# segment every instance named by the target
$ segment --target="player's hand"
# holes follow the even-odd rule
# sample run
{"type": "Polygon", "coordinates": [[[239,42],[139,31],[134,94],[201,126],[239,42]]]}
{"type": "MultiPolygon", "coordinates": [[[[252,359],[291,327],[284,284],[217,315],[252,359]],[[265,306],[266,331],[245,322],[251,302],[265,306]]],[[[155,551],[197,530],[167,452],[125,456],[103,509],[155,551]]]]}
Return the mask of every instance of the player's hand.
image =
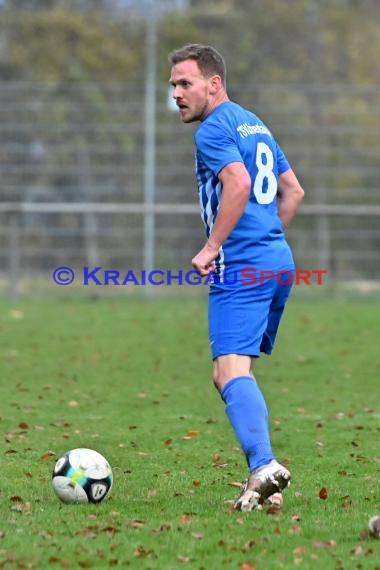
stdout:
{"type": "Polygon", "coordinates": [[[192,260],[192,264],[193,268],[199,272],[201,276],[205,276],[212,272],[216,271],[216,266],[214,261],[219,254],[219,249],[214,247],[208,242],[206,244],[192,260]]]}

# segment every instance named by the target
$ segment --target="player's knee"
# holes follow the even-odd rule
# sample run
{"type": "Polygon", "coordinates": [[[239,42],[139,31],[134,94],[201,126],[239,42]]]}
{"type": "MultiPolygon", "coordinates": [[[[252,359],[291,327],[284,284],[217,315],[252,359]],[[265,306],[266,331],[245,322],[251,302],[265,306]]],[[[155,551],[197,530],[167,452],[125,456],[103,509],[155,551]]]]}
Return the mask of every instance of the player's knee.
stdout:
{"type": "Polygon", "coordinates": [[[213,369],[212,378],[214,386],[219,392],[221,391],[225,383],[225,374],[224,376],[223,371],[215,362],[213,369]]]}
{"type": "Polygon", "coordinates": [[[214,368],[212,378],[213,383],[215,388],[219,391],[220,391],[221,387],[220,389],[219,382],[220,382],[219,379],[218,371],[214,368]]]}
{"type": "Polygon", "coordinates": [[[224,375],[220,373],[214,372],[213,375],[213,383],[218,392],[221,392],[224,386],[231,378],[228,377],[228,378],[224,375]]]}

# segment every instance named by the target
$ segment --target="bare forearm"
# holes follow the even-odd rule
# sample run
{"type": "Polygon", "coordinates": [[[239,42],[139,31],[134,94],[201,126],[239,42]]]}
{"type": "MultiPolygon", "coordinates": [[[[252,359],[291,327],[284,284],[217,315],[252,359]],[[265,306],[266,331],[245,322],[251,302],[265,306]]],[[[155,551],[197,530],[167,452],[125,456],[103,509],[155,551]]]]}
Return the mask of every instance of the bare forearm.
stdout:
{"type": "Polygon", "coordinates": [[[245,209],[251,190],[251,181],[248,173],[242,163],[232,163],[224,168],[218,176],[223,186],[221,203],[209,238],[204,246],[192,260],[192,266],[202,274],[200,275],[206,275],[216,267],[214,261],[219,254],[219,250],[221,246],[229,236],[237,224],[245,209]]]}
{"type": "Polygon", "coordinates": [[[300,184],[293,171],[291,169],[279,176],[278,185],[278,191],[277,202],[278,214],[281,220],[284,229],[288,228],[302,201],[304,196],[304,192],[300,184]]]}
{"type": "Polygon", "coordinates": [[[224,187],[222,200],[215,223],[208,241],[212,246],[218,250],[236,226],[244,211],[250,194],[250,188],[241,188],[239,189],[224,187]]]}
{"type": "Polygon", "coordinates": [[[278,214],[281,220],[283,228],[286,229],[288,228],[297,211],[302,200],[302,197],[292,197],[288,199],[280,198],[278,200],[278,214]]]}

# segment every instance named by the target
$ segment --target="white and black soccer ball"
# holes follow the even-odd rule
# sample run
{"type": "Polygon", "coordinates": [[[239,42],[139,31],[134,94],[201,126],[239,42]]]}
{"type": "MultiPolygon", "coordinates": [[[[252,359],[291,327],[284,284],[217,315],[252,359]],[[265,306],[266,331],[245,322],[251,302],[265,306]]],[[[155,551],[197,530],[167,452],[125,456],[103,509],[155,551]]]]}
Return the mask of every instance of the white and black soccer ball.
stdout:
{"type": "Polygon", "coordinates": [[[103,455],[94,450],[85,448],[78,448],[66,452],[55,464],[52,476],[52,486],[59,499],[65,503],[99,503],[109,496],[113,483],[113,475],[110,465],[103,455]]]}

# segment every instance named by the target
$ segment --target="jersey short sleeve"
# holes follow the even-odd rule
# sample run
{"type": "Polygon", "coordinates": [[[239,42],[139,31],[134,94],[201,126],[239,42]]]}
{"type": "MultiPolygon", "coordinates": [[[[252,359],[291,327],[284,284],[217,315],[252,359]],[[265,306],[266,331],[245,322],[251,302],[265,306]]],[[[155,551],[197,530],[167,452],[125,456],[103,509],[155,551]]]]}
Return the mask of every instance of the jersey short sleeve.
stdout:
{"type": "Polygon", "coordinates": [[[277,163],[278,175],[282,174],[291,168],[290,164],[280,146],[276,142],[277,152],[277,163]]]}
{"type": "Polygon", "coordinates": [[[227,165],[233,162],[244,162],[232,133],[225,125],[220,125],[216,123],[205,123],[195,134],[195,139],[197,151],[209,169],[213,172],[215,176],[227,165]]]}

